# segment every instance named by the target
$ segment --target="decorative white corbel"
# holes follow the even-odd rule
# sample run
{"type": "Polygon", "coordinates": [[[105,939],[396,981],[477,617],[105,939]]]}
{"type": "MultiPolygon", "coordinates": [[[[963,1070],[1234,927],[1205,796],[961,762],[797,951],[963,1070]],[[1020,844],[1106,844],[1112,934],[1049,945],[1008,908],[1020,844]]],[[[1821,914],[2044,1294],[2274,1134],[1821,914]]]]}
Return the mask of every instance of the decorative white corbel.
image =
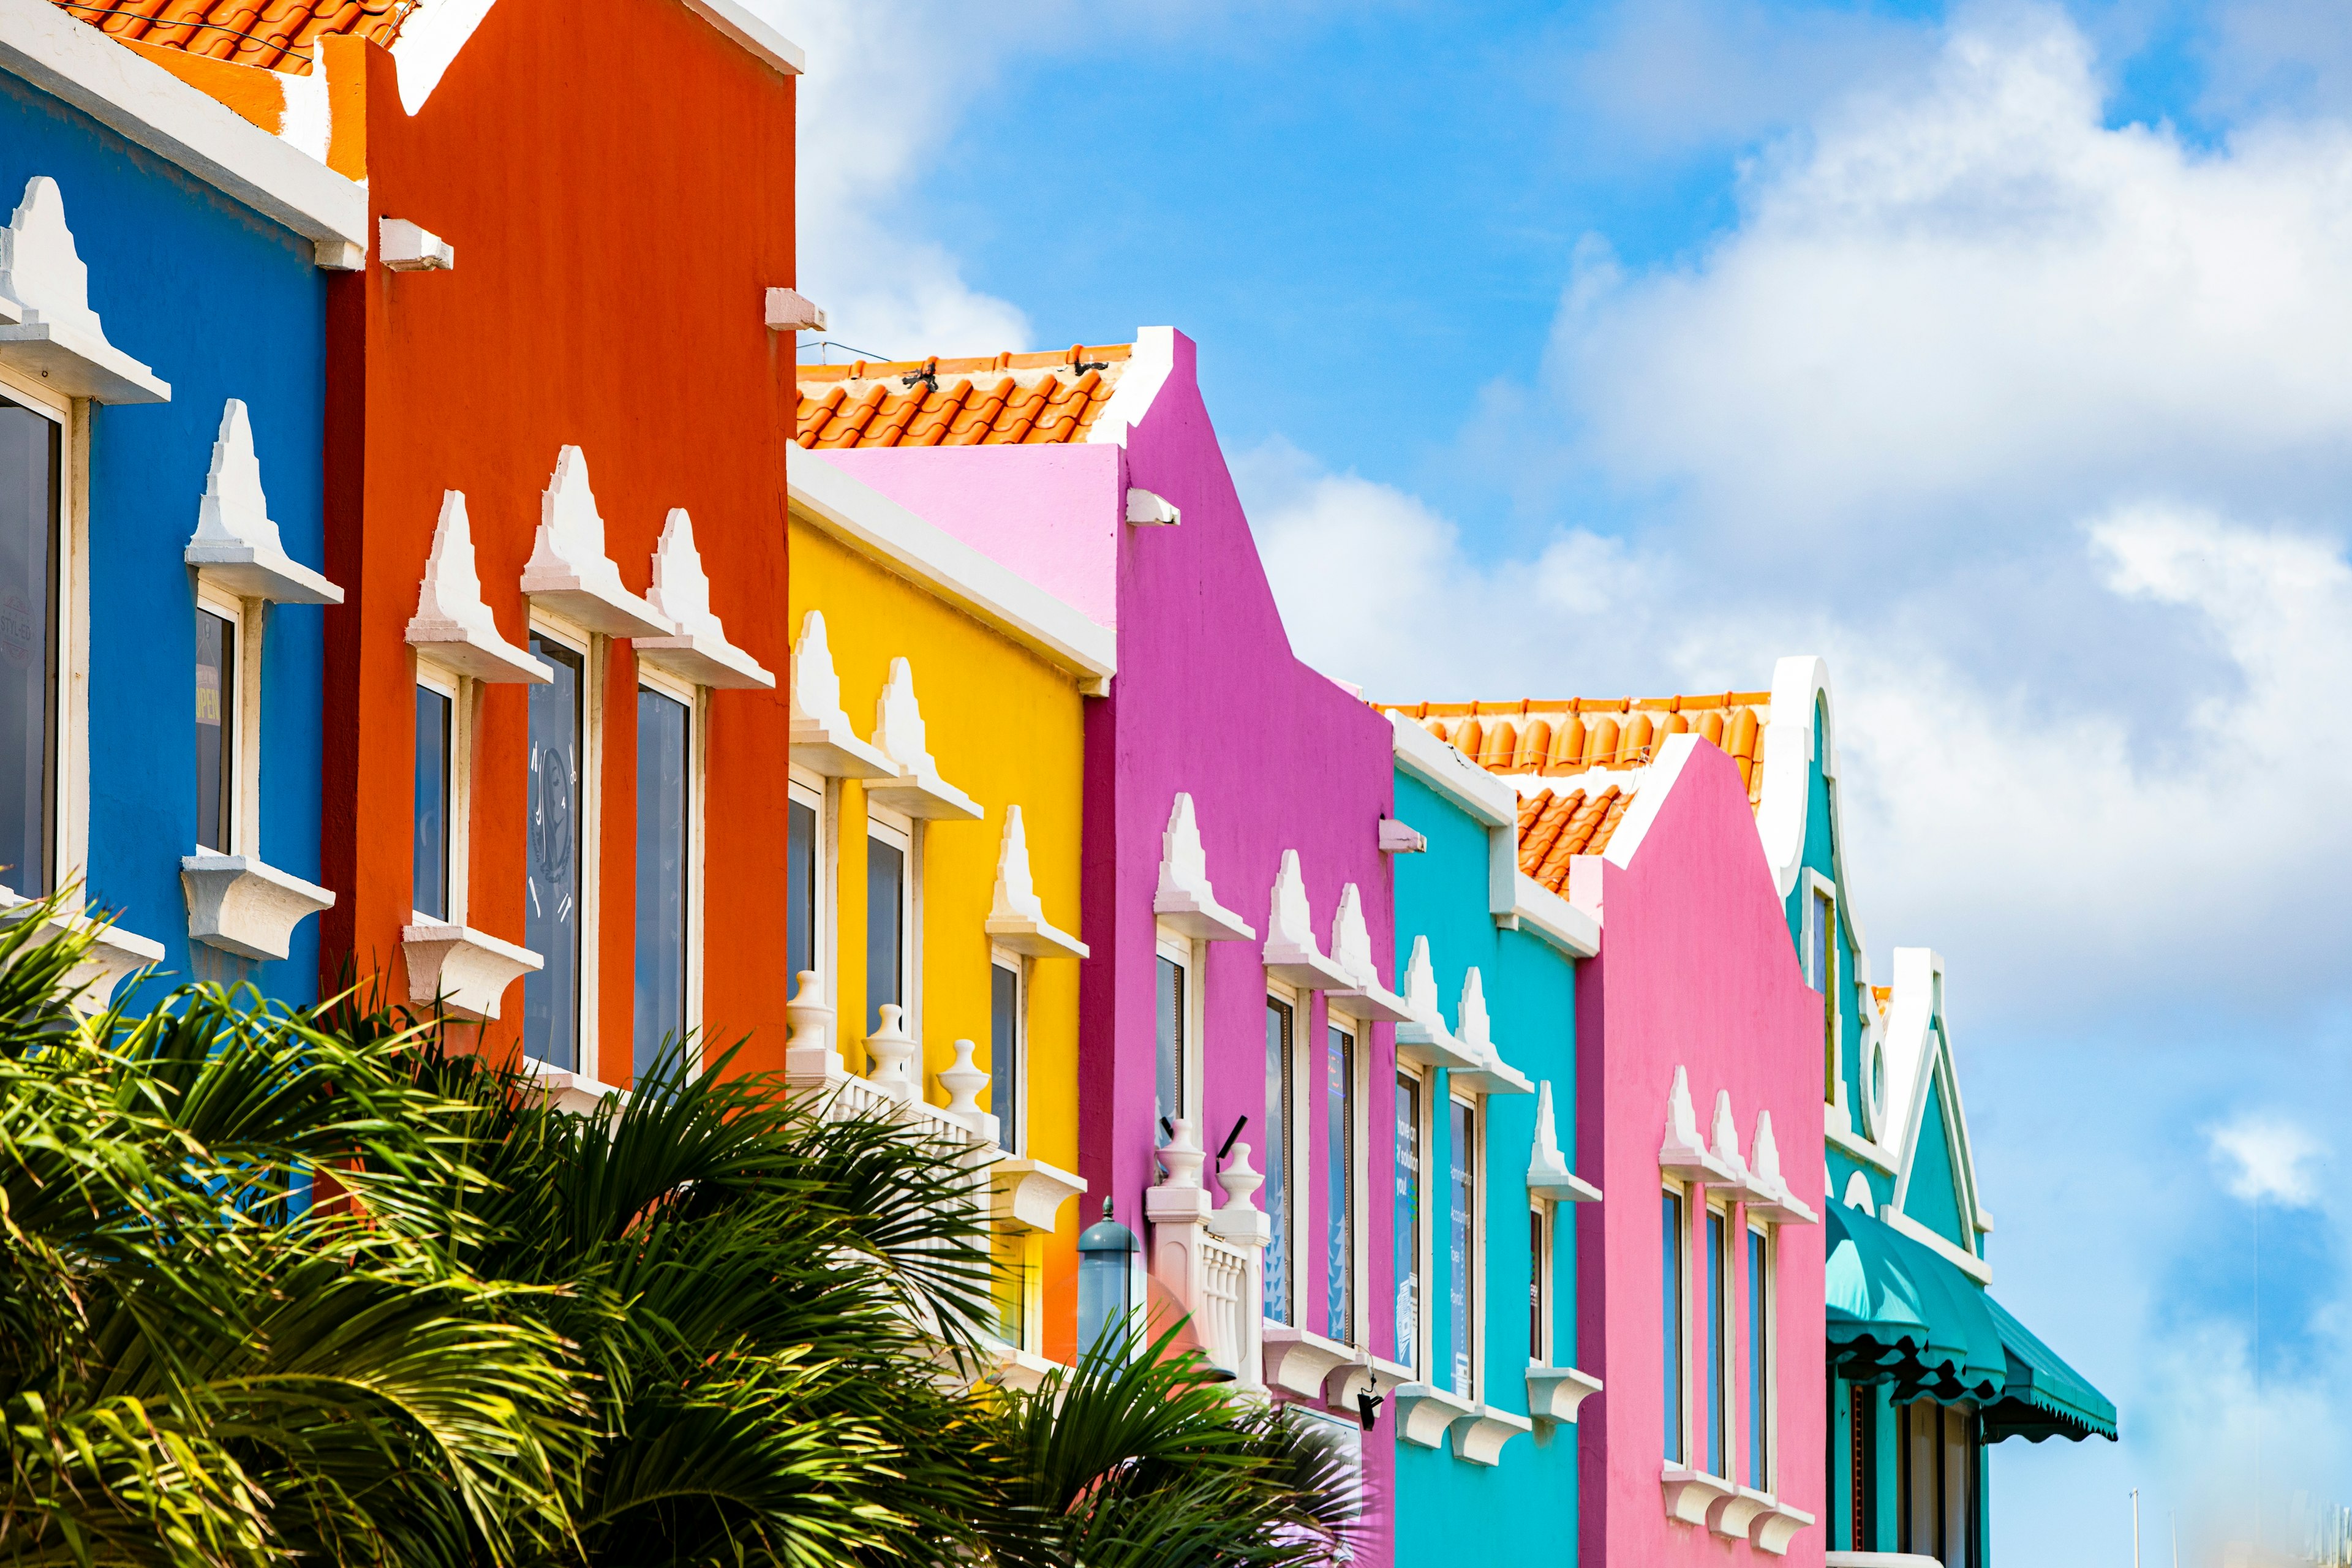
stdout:
{"type": "Polygon", "coordinates": [[[1602,1391],[1602,1381],[1575,1368],[1560,1366],[1530,1366],[1526,1373],[1530,1413],[1536,1419],[1557,1424],[1574,1424],[1578,1418],[1578,1409],[1583,1400],[1602,1391]]]}
{"type": "Polygon", "coordinates": [[[1491,1039],[1489,1017],[1483,992],[1483,977],[1477,965],[1466,969],[1454,1034],[1463,1050],[1475,1058],[1472,1067],[1455,1071],[1452,1080],[1454,1085],[1492,1094],[1533,1092],[1533,1083],[1502,1059],[1498,1047],[1491,1039]]]}
{"type": "Polygon", "coordinates": [[[720,619],[709,607],[710,584],[695,542],[690,517],[685,509],[669,511],[654,559],[650,604],[677,628],[671,637],[635,638],[633,646],[641,660],[706,688],[774,689],[775,677],[750,655],[729,642],[720,619]]]}
{"type": "Polygon", "coordinates": [[[297,604],[335,605],[343,602],[343,591],[319,573],[292,560],[286,552],[278,523],[268,516],[247,405],[240,399],[226,399],[199,510],[198,524],[185,549],[184,559],[203,578],[238,598],[297,604]]]}
{"type": "Polygon", "coordinates": [[[88,303],[88,275],[65,217],[61,192],[54,179],[36,175],[28,183],[6,228],[0,228],[0,361],[37,378],[60,395],[110,404],[169,402],[171,388],[144,364],[116,349],[107,339],[99,317],[88,303]]]}
{"type": "Polygon", "coordinates": [[[1446,1026],[1437,994],[1427,936],[1417,934],[1409,957],[1402,1001],[1411,1019],[1398,1026],[1394,1035],[1396,1054],[1401,1059],[1456,1071],[1480,1067],[1483,1058],[1467,1048],[1446,1026]]]}
{"type": "Polygon", "coordinates": [[[464,495],[460,490],[446,490],[420,587],[416,612],[406,626],[406,641],[421,654],[456,673],[486,681],[548,683],[553,672],[542,662],[504,639],[493,615],[482,599],[464,495]]]}
{"type": "Polygon", "coordinates": [[[1601,1190],[1571,1173],[1558,1140],[1551,1082],[1546,1079],[1538,1085],[1537,1117],[1527,1183],[1531,1194],[1566,1202],[1600,1202],[1602,1196],[1601,1190]]]}
{"type": "Polygon", "coordinates": [[[1161,922],[1187,935],[1202,940],[1253,940],[1256,933],[1249,924],[1216,900],[1206,870],[1204,851],[1196,819],[1192,798],[1188,792],[1177,792],[1163,836],[1163,852],[1153,907],[1161,922]]]}
{"type": "Polygon", "coordinates": [[[1700,1138],[1685,1066],[1677,1065],[1670,1091],[1666,1131],[1660,1154],[1662,1173],[1685,1180],[1714,1184],[1729,1183],[1732,1173],[1711,1154],[1700,1138]]]}
{"type": "Polygon", "coordinates": [[[901,656],[892,660],[889,678],[877,702],[875,744],[892,765],[894,777],[866,784],[867,800],[917,818],[977,820],[983,815],[979,805],[964,792],[943,780],[928,746],[927,729],[914,689],[910,660],[901,656]]]}
{"type": "Polygon", "coordinates": [[[191,939],[257,961],[288,958],[293,929],[308,917],[333,907],[336,893],[245,856],[228,856],[205,851],[182,858],[184,889],[190,918],[191,939]]]}
{"type": "Polygon", "coordinates": [[[448,1013],[480,1020],[497,1020],[504,994],[512,984],[544,966],[541,954],[460,923],[425,923],[403,927],[402,944],[412,1003],[441,1005],[448,1013]]]}
{"type": "Polygon", "coordinates": [[[1286,848],[1271,891],[1268,936],[1264,950],[1264,963],[1270,977],[1306,991],[1346,988],[1351,982],[1348,973],[1322,953],[1313,933],[1311,912],[1297,851],[1286,848]]]}
{"type": "Polygon", "coordinates": [[[1331,942],[1331,959],[1348,978],[1348,986],[1327,993],[1327,1004],[1367,1021],[1404,1022],[1411,1018],[1402,997],[1384,988],[1380,980],[1357,884],[1349,883],[1343,887],[1334,920],[1331,942]]]}
{"type": "Polygon", "coordinates": [[[1088,956],[1087,945],[1047,921],[1032,879],[1022,806],[1007,805],[991,912],[984,922],[984,931],[995,942],[1014,952],[1032,956],[1062,956],[1082,958],[1088,956]]]}
{"type": "Polygon", "coordinates": [[[897,771],[890,760],[872,745],[856,736],[840,701],[841,686],[830,652],[824,618],[820,611],[808,611],[793,652],[789,689],[791,756],[793,763],[829,777],[871,780],[893,777],[897,771]]]}
{"type": "Polygon", "coordinates": [[[614,637],[666,638],[675,628],[657,608],[624,587],[616,563],[606,553],[606,527],[597,509],[583,453],[578,446],[562,447],[557,464],[541,499],[541,521],[520,586],[528,596],[593,633],[614,637]]]}

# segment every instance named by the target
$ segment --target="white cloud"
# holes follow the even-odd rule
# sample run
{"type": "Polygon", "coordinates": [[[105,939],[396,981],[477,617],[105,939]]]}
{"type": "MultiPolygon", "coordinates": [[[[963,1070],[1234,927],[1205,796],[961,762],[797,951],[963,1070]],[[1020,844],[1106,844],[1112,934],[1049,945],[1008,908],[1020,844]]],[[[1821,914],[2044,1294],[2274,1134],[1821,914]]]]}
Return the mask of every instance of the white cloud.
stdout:
{"type": "Polygon", "coordinates": [[[2212,1154],[2223,1167],[2225,1186],[2231,1195],[2246,1202],[2269,1202],[2289,1207],[2310,1207],[2319,1197],[2315,1169],[2326,1153],[2326,1145],[2298,1123],[2274,1115],[2248,1113],[2207,1132],[2212,1154]]]}
{"type": "Polygon", "coordinates": [[[1930,71],[1846,100],[1753,164],[1738,226],[1695,263],[1572,298],[1556,325],[1550,375],[1579,418],[1584,452],[1626,482],[1688,486],[1727,532],[1789,537],[1884,538],[1889,513],[1905,517],[1907,549],[1938,519],[1948,543],[2046,527],[2048,500],[2091,505],[2118,479],[2184,489],[2275,482],[2313,464],[2341,476],[2352,427],[2352,133],[2336,123],[2268,124],[2201,153],[2164,128],[2106,125],[2091,46],[2059,11],[1983,13],[1954,32],[1930,71]]]}

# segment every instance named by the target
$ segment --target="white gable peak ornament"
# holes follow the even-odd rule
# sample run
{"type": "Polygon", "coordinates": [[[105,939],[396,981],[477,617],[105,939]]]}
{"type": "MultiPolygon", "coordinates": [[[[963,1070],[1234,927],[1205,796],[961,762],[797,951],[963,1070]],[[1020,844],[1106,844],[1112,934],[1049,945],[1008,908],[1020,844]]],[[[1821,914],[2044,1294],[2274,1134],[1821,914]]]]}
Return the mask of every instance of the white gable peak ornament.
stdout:
{"type": "Polygon", "coordinates": [[[199,510],[198,524],[186,547],[184,558],[206,580],[238,597],[294,604],[336,605],[343,601],[342,590],[318,573],[292,560],[285,551],[278,523],[269,518],[246,404],[235,398],[226,400],[199,510]]]}
{"type": "Polygon", "coordinates": [[[729,641],[719,618],[709,607],[710,584],[695,542],[690,516],[685,509],[671,510],[653,559],[653,580],[648,600],[659,614],[673,623],[677,630],[670,637],[635,638],[634,648],[644,662],[708,688],[773,689],[775,678],[750,655],[729,641]]]}
{"type": "Polygon", "coordinates": [[[421,654],[455,673],[491,682],[548,683],[553,672],[542,662],[508,642],[499,632],[493,615],[482,599],[464,493],[451,489],[446,492],[420,588],[416,613],[406,626],[405,640],[421,654]]]}
{"type": "Polygon", "coordinates": [[[36,378],[60,395],[111,404],[169,402],[171,388],[146,366],[111,345],[88,300],[88,274],[66,220],[62,195],[56,180],[38,174],[30,180],[5,228],[0,228],[0,362],[36,378]]]}
{"type": "Polygon", "coordinates": [[[984,931],[997,944],[1030,956],[1087,957],[1087,945],[1051,924],[1046,919],[1032,877],[1022,806],[1011,804],[1008,807],[1000,850],[992,910],[984,922],[984,931]]]}
{"type": "Polygon", "coordinates": [[[521,581],[522,592],[592,632],[613,637],[660,638],[671,636],[675,629],[656,607],[625,588],[617,566],[606,552],[606,530],[593,492],[584,455],[578,446],[564,446],[541,500],[541,519],[521,581]]]}
{"type": "Polygon", "coordinates": [[[1275,979],[1306,990],[1328,990],[1347,987],[1350,976],[1320,952],[1313,931],[1311,912],[1297,850],[1285,849],[1271,893],[1268,935],[1263,953],[1267,973],[1275,979]]]}
{"type": "Polygon", "coordinates": [[[915,691],[910,661],[902,656],[892,660],[889,678],[877,702],[875,745],[893,767],[895,778],[867,784],[867,800],[918,818],[977,820],[982,813],[969,795],[944,780],[928,746],[928,730],[915,691]]]}
{"type": "Polygon", "coordinates": [[[1211,885],[1192,798],[1188,792],[1177,792],[1163,836],[1163,852],[1154,901],[1154,910],[1163,923],[1191,937],[1207,941],[1255,939],[1255,931],[1246,921],[1218,901],[1211,885]]]}

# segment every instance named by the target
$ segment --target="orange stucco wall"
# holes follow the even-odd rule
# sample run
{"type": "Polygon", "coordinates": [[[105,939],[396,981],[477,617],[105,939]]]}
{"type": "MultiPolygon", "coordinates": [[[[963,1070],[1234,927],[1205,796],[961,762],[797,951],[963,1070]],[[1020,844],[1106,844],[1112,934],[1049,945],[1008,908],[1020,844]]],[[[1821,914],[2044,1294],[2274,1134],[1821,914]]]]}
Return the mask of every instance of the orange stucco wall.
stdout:
{"type": "MultiPolygon", "coordinates": [[[[330,573],[349,595],[329,621],[324,879],[342,893],[321,933],[331,972],[347,953],[404,996],[398,930],[410,917],[414,659],[404,639],[445,489],[466,492],[485,596],[509,642],[528,640],[528,609],[518,585],[560,447],[583,447],[622,581],[641,595],[667,509],[688,508],[729,637],[782,679],[787,668],[784,446],[791,435],[793,340],[763,326],[762,289],[793,282],[793,83],[674,0],[623,0],[586,12],[546,0],[499,0],[415,118],[403,110],[392,56],[350,40],[331,54],[336,164],[367,180],[373,216],[416,222],[455,245],[454,271],[394,273],[374,263],[331,286],[328,405],[330,573]]],[[[757,1030],[756,1063],[781,1067],[784,1042],[782,887],[786,839],[787,704],[782,690],[715,692],[709,709],[702,1018],[713,1040],[757,1030]]],[[[625,1083],[632,1015],[635,752],[634,654],[615,644],[607,665],[602,803],[597,1076],[625,1083]]],[[[522,943],[527,743],[525,688],[483,687],[473,783],[468,924],[522,943]]],[[[523,987],[515,984],[485,1044],[518,1038],[523,987]]]]}

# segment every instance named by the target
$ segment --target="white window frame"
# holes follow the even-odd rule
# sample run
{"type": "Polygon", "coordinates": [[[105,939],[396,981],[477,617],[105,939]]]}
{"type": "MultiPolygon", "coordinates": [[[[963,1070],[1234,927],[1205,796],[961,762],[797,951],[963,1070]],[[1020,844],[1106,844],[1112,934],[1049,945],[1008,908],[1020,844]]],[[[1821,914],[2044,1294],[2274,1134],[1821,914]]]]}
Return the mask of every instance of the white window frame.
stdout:
{"type": "MultiPolygon", "coordinates": [[[[1344,1172],[1349,1219],[1349,1296],[1342,1342],[1361,1349],[1371,1340],[1366,1283],[1370,1277],[1367,1198],[1369,1191],[1368,1173],[1369,1026],[1362,1019],[1328,1005],[1326,998],[1318,1057],[1324,1069],[1312,1073],[1320,1097],[1328,1093],[1328,1058],[1332,1032],[1343,1033],[1350,1040],[1347,1159],[1344,1172]]],[[[1324,1254],[1320,1244],[1316,1248],[1318,1258],[1324,1254]]]]}
{"type": "Polygon", "coordinates": [[[259,831],[262,690],[261,673],[268,605],[265,600],[241,598],[199,578],[194,599],[194,610],[214,615],[228,622],[233,633],[232,674],[235,690],[224,692],[224,721],[232,726],[228,842],[212,852],[260,859],[259,831]]]}
{"type": "Polygon", "coordinates": [[[1431,1159],[1433,1110],[1431,1096],[1434,1075],[1418,1064],[1396,1063],[1396,1076],[1415,1081],[1414,1132],[1419,1152],[1414,1209],[1415,1215],[1412,1265],[1416,1282],[1416,1318],[1411,1360],[1419,1381],[1431,1382],[1433,1321],[1433,1206],[1431,1199],[1431,1159]]]}
{"type": "Polygon", "coordinates": [[[1005,1152],[1011,1157],[1026,1156],[1030,1142],[1029,1091],[1030,1025],[1029,1016],[1031,977],[1028,958],[992,942],[989,948],[991,1022],[988,1089],[992,1111],[1002,1119],[1001,1106],[1012,1105],[1016,1138],[1005,1152]],[[1000,967],[1011,971],[1015,977],[1014,1020],[1014,1056],[1017,1069],[1009,1086],[1001,1073],[993,1037],[993,972],[1000,967]]]}
{"type": "MultiPolygon", "coordinates": [[[[910,1039],[921,1041],[922,966],[919,936],[922,926],[922,834],[919,819],[866,802],[866,840],[880,839],[900,848],[904,857],[904,897],[901,910],[900,949],[902,973],[902,1026],[910,1039]]],[[[871,974],[858,1001],[857,1021],[862,1039],[871,1026],[871,974]]],[[[866,889],[869,923],[872,891],[869,881],[866,889]]],[[[919,1053],[909,1070],[921,1072],[919,1053]]],[[[870,862],[861,859],[861,876],[870,862]]]]}
{"type": "Polygon", "coordinates": [[[421,656],[415,661],[415,684],[448,699],[451,711],[446,802],[443,805],[447,826],[446,917],[434,917],[415,910],[412,886],[412,922],[467,926],[469,902],[470,829],[478,716],[475,710],[480,683],[421,656]]]}
{"type": "Polygon", "coordinates": [[[678,678],[639,659],[636,663],[637,687],[684,704],[688,714],[688,746],[685,931],[685,1028],[689,1036],[700,1031],[703,1021],[705,858],[709,689],[678,678]]]}
{"type": "Polygon", "coordinates": [[[59,889],[85,877],[88,850],[89,702],[89,514],[87,489],[89,405],[87,400],[61,396],[34,378],[0,365],[0,393],[60,426],[60,495],[58,637],[57,749],[50,782],[54,801],[50,832],[51,887],[59,889]]]}
{"type": "Polygon", "coordinates": [[[1469,1388],[1451,1390],[1456,1396],[1474,1404],[1483,1404],[1486,1381],[1484,1365],[1487,1337],[1485,1320],[1488,1305],[1486,1275],[1487,1258],[1487,1185],[1484,1158],[1488,1133],[1486,1096],[1469,1089],[1455,1089],[1448,1082],[1449,1165],[1447,1170],[1449,1250],[1453,1141],[1451,1108],[1458,1103],[1471,1110],[1472,1142],[1467,1163],[1472,1194],[1469,1257],[1466,1268],[1469,1388]]]}
{"type": "Polygon", "coordinates": [[[529,616],[528,634],[554,640],[582,656],[583,661],[580,831],[581,837],[580,1016],[575,1052],[579,1076],[597,1084],[608,1081],[601,1070],[600,987],[600,918],[602,900],[602,828],[604,770],[606,685],[609,638],[583,628],[571,619],[533,605],[529,616]]]}
{"type": "MultiPolygon", "coordinates": [[[[1204,1011],[1205,944],[1163,923],[1156,925],[1154,977],[1155,1037],[1154,1047],[1155,1100],[1157,1062],[1157,960],[1164,958],[1178,964],[1185,972],[1183,1037],[1180,1072],[1178,1113],[1194,1120],[1199,1142],[1213,1154],[1213,1135],[1221,1141],[1223,1135],[1201,1124],[1203,1084],[1202,1061],[1204,1011]]],[[[1250,1140],[1258,1151],[1257,1167],[1265,1168],[1265,1139],[1250,1140]]]]}
{"type": "MultiPolygon", "coordinates": [[[[809,769],[794,765],[789,770],[788,800],[809,806],[814,814],[814,873],[810,967],[818,976],[824,997],[839,1004],[837,960],[838,936],[837,927],[838,792],[832,780],[809,769]]],[[[797,976],[787,976],[788,984],[797,984],[797,976]]]]}
{"type": "MultiPolygon", "coordinates": [[[[1759,1219],[1748,1219],[1744,1226],[1743,1242],[1751,1236],[1763,1239],[1763,1277],[1760,1282],[1763,1309],[1760,1343],[1749,1345],[1748,1355],[1763,1357],[1763,1370],[1760,1378],[1752,1373],[1748,1381],[1762,1387],[1764,1404],[1759,1425],[1763,1436],[1762,1491],[1778,1496],[1779,1430],[1778,1289],[1780,1271],[1777,1227],[1759,1219]]],[[[1759,1282],[1748,1279],[1744,1244],[1740,1261],[1743,1295],[1759,1288],[1759,1282]]],[[[1743,1331],[1753,1311],[1743,1313],[1743,1331]]]]}
{"type": "MultiPolygon", "coordinates": [[[[1315,1232],[1313,1192],[1317,1172],[1301,1169],[1301,1153],[1312,1147],[1313,1080],[1310,1063],[1320,1053],[1301,1049],[1302,1037],[1314,1037],[1309,995],[1267,974],[1264,978],[1265,1001],[1288,1006],[1291,1018],[1291,1047],[1286,1068],[1288,1110],[1282,1130],[1286,1139],[1285,1180],[1286,1224],[1283,1237],[1286,1279],[1289,1285],[1289,1319],[1278,1320],[1267,1314],[1266,1321],[1286,1321],[1293,1327],[1309,1328],[1305,1309],[1307,1278],[1301,1258],[1317,1251],[1307,1244],[1315,1232]]],[[[1270,1123],[1282,1111],[1271,1104],[1265,1110],[1270,1123]]],[[[1275,1130],[1269,1125],[1269,1142],[1275,1130]]]]}

